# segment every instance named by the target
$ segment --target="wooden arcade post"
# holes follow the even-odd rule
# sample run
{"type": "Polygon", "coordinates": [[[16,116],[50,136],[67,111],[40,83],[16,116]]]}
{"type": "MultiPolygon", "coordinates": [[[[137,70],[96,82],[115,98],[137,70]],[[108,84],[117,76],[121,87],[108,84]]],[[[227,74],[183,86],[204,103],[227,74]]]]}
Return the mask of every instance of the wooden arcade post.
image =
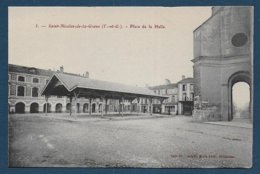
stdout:
{"type": "Polygon", "coordinates": [[[91,115],[92,109],[92,98],[89,98],[89,115],[91,115]]]}
{"type": "Polygon", "coordinates": [[[45,116],[49,115],[47,114],[48,112],[48,98],[50,97],[46,96],[45,97],[45,102],[46,100],[45,105],[45,116]]]}
{"type": "Polygon", "coordinates": [[[72,105],[73,107],[72,102],[72,96],[69,97],[70,101],[70,109],[69,113],[70,111],[70,117],[72,114],[72,105]]]}
{"type": "Polygon", "coordinates": [[[153,111],[153,102],[152,104],[153,99],[151,98],[149,98],[150,110],[150,115],[152,115],[153,111]]]}
{"type": "Polygon", "coordinates": [[[78,93],[74,91],[73,93],[74,95],[75,103],[74,108],[75,106],[74,117],[76,120],[77,118],[77,99],[79,95],[80,91],[78,93]]]}

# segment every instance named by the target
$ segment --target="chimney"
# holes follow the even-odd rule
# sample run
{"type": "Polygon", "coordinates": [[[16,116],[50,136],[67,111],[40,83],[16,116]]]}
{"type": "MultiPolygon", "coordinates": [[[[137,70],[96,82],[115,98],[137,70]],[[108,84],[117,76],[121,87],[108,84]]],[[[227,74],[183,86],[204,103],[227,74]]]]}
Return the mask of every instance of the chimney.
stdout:
{"type": "Polygon", "coordinates": [[[62,66],[64,65],[60,66],[60,72],[63,73],[64,71],[64,67],[62,66]]]}
{"type": "Polygon", "coordinates": [[[171,82],[169,79],[165,79],[165,85],[169,85],[171,82]]]}
{"type": "Polygon", "coordinates": [[[185,75],[182,75],[182,80],[185,79],[185,75]]]}

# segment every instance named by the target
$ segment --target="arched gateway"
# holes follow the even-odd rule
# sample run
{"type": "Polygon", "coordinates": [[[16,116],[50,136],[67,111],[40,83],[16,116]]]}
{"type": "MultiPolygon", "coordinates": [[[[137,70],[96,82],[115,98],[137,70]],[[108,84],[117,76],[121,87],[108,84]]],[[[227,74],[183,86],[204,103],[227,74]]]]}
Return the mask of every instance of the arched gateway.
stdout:
{"type": "Polygon", "coordinates": [[[252,50],[253,41],[252,18],[252,7],[212,7],[212,16],[194,31],[194,59],[191,61],[194,63],[193,72],[195,83],[195,93],[196,101],[193,113],[194,120],[203,121],[233,121],[233,113],[232,90],[234,85],[239,82],[244,82],[249,85],[250,97],[249,108],[252,110],[252,62],[253,57],[252,50]]]}
{"type": "MultiPolygon", "coordinates": [[[[248,84],[249,86],[250,96],[249,109],[250,107],[249,112],[251,111],[251,100],[252,98],[251,93],[252,95],[251,88],[251,77],[249,72],[241,71],[239,72],[237,72],[230,76],[229,80],[228,81],[228,104],[229,102],[228,109],[228,120],[231,121],[232,121],[234,117],[233,98],[232,96],[233,92],[233,87],[236,83],[240,82],[244,82],[248,84]]],[[[242,97],[241,100],[244,100],[242,97]]],[[[250,120],[250,116],[249,114],[249,118],[250,120]]]]}

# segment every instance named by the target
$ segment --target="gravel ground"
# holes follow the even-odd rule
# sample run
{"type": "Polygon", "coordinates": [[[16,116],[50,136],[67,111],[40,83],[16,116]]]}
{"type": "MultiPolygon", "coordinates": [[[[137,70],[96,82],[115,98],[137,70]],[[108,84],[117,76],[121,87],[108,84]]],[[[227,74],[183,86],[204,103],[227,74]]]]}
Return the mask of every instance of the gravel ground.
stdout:
{"type": "Polygon", "coordinates": [[[50,116],[46,117],[31,115],[11,115],[9,121],[9,166],[12,167],[141,167],[162,168],[193,167],[191,168],[212,167],[251,167],[252,163],[252,129],[237,127],[198,123],[191,122],[191,117],[180,116],[172,117],[156,117],[141,119],[95,119],[88,121],[79,121],[56,119],[50,116]]]}

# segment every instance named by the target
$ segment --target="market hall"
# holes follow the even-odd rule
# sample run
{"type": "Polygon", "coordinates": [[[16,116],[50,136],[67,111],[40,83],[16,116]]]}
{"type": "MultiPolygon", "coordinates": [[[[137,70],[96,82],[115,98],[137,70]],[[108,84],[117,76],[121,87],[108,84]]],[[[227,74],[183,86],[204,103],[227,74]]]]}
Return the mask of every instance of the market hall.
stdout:
{"type": "MultiPolygon", "coordinates": [[[[82,97],[89,99],[89,106],[92,106],[90,102],[94,99],[99,98],[101,102],[101,115],[103,116],[108,113],[107,102],[108,99],[119,100],[119,114],[124,115],[124,100],[130,101],[131,107],[130,111],[132,111],[132,103],[135,99],[140,104],[140,98],[144,98],[148,99],[149,103],[150,113],[152,116],[153,106],[153,99],[159,100],[162,106],[163,101],[169,97],[165,96],[156,94],[151,90],[147,88],[131,86],[118,83],[109,82],[105,81],[91,79],[78,76],[71,74],[59,73],[55,73],[50,79],[49,81],[43,89],[41,95],[44,95],[46,100],[46,106],[48,103],[48,98],[51,96],[61,96],[68,97],[70,100],[71,107],[70,111],[70,115],[72,115],[72,111],[74,107],[74,115],[76,118],[77,114],[76,107],[78,99],[82,97]]],[[[91,109],[89,109],[89,115],[91,115],[91,109]]],[[[46,110],[46,116],[47,114],[47,108],[46,110]]],[[[138,110],[141,112],[141,109],[138,110]]]]}

